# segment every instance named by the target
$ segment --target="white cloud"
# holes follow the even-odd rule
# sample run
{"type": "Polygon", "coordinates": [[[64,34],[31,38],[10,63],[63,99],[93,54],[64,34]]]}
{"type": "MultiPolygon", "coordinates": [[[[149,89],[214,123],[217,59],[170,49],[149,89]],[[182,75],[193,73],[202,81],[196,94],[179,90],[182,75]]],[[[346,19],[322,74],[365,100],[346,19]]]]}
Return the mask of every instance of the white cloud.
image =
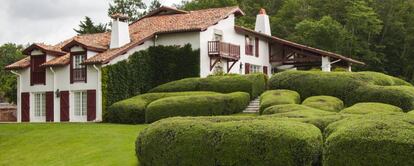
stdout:
{"type": "MultiPolygon", "coordinates": [[[[77,34],[72,29],[78,27],[80,21],[86,16],[92,17],[92,21],[106,23],[111,20],[107,17],[107,10],[110,0],[29,0],[2,0],[2,4],[0,6],[0,45],[9,42],[21,44],[24,44],[36,42],[42,42],[50,44],[55,44],[77,34]]],[[[181,1],[182,0],[159,0],[163,5],[170,6],[181,1]]],[[[150,0],[142,0],[149,5],[150,0]]]]}

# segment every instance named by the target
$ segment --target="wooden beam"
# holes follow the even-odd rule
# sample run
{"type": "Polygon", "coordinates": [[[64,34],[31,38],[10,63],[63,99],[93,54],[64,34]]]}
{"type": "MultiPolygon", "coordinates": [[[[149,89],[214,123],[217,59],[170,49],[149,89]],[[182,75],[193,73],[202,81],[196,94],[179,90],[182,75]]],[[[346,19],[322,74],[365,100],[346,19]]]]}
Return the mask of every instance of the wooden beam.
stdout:
{"type": "Polygon", "coordinates": [[[229,68],[229,61],[227,61],[227,73],[231,72],[230,71],[236,63],[238,61],[230,61],[233,62],[230,66],[229,68]]]}
{"type": "Polygon", "coordinates": [[[220,60],[220,58],[215,58],[215,60],[212,64],[212,59],[214,58],[210,58],[210,72],[214,67],[220,60]]]}

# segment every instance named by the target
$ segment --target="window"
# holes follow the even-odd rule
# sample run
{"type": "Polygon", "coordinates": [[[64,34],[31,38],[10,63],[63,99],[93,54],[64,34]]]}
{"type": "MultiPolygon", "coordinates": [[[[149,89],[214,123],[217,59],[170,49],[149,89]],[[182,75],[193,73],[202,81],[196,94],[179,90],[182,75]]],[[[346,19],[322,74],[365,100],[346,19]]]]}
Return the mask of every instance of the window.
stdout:
{"type": "Polygon", "coordinates": [[[44,117],[46,113],[46,106],[45,93],[37,93],[33,96],[35,96],[34,109],[34,116],[37,117],[44,117]]]}
{"type": "Polygon", "coordinates": [[[45,84],[46,80],[46,69],[40,66],[41,64],[45,63],[46,59],[46,55],[33,55],[30,57],[31,61],[31,81],[31,85],[40,84],[45,84]]]}
{"type": "Polygon", "coordinates": [[[82,91],[83,92],[75,92],[74,95],[74,115],[77,116],[86,116],[87,114],[87,93],[82,91]]]}
{"type": "Polygon", "coordinates": [[[247,35],[245,37],[245,54],[248,55],[253,55],[253,39],[251,38],[247,35]]]}
{"type": "Polygon", "coordinates": [[[86,81],[86,66],[82,64],[86,58],[87,57],[83,54],[74,54],[76,55],[72,55],[72,69],[71,76],[72,82],[86,81]]]}
{"type": "Polygon", "coordinates": [[[261,67],[257,65],[250,65],[250,73],[257,73],[262,72],[260,71],[261,67]]]}

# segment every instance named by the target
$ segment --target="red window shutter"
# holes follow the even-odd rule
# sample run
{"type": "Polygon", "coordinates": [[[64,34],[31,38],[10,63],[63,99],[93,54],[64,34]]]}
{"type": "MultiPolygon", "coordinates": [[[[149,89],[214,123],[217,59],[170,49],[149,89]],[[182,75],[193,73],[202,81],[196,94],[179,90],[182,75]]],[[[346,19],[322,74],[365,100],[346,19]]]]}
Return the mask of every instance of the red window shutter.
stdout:
{"type": "Polygon", "coordinates": [[[70,55],[70,84],[73,84],[73,57],[74,56],[70,55]]]}
{"type": "Polygon", "coordinates": [[[263,73],[267,75],[268,73],[268,67],[267,66],[263,66],[263,73]]]}
{"type": "Polygon", "coordinates": [[[87,93],[87,121],[92,121],[96,119],[96,90],[88,90],[87,93]]]}
{"type": "Polygon", "coordinates": [[[46,92],[46,122],[53,122],[54,120],[54,92],[46,92]]]}
{"type": "Polygon", "coordinates": [[[269,59],[269,63],[271,61],[272,57],[271,53],[272,53],[271,45],[269,42],[268,47],[268,51],[269,59]]]}
{"type": "Polygon", "coordinates": [[[60,121],[62,122],[69,121],[69,92],[67,91],[61,91],[60,94],[60,121]]]}
{"type": "Polygon", "coordinates": [[[250,64],[249,63],[245,63],[245,74],[249,74],[250,72],[250,64]]]}
{"type": "Polygon", "coordinates": [[[31,73],[30,75],[31,85],[38,84],[46,84],[46,69],[40,66],[41,65],[46,62],[46,55],[38,55],[34,56],[31,56],[31,70],[30,68],[31,73]]]}
{"type": "Polygon", "coordinates": [[[21,121],[24,122],[29,122],[30,120],[30,94],[28,93],[21,93],[21,121]]]}
{"type": "Polygon", "coordinates": [[[255,56],[258,57],[259,57],[259,38],[256,37],[255,40],[255,56]]]}

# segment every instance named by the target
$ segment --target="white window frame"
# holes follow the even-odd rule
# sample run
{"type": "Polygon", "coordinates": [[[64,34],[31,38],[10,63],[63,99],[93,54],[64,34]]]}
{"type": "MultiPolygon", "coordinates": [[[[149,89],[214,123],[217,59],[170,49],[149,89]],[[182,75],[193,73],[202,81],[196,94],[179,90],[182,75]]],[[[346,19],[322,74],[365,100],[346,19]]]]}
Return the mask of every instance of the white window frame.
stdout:
{"type": "Polygon", "coordinates": [[[85,91],[78,91],[74,92],[74,116],[79,117],[86,117],[87,115],[87,92],[85,91]]]}
{"type": "Polygon", "coordinates": [[[73,55],[73,69],[81,69],[85,68],[85,65],[80,65],[83,63],[85,55],[73,55]]]}
{"type": "Polygon", "coordinates": [[[249,71],[251,72],[249,73],[261,73],[262,72],[261,69],[262,67],[258,65],[255,65],[251,64],[250,67],[249,71]]]}
{"type": "Polygon", "coordinates": [[[41,118],[46,116],[46,97],[45,93],[34,93],[34,114],[33,114],[35,118],[41,118]]]}

